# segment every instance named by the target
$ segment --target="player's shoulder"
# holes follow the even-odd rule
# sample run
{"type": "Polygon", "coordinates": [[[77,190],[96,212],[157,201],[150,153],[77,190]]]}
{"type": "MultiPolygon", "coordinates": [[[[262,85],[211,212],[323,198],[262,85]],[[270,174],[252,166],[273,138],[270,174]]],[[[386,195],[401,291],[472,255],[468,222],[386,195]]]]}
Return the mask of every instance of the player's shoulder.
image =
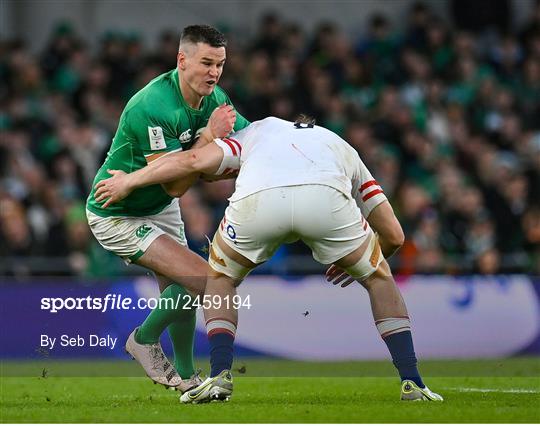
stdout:
{"type": "Polygon", "coordinates": [[[137,118],[146,117],[153,117],[158,111],[161,118],[166,117],[169,103],[171,106],[171,113],[173,112],[175,103],[177,102],[177,95],[172,79],[174,69],[158,76],[152,80],[135,94],[128,102],[124,111],[137,118]]]}

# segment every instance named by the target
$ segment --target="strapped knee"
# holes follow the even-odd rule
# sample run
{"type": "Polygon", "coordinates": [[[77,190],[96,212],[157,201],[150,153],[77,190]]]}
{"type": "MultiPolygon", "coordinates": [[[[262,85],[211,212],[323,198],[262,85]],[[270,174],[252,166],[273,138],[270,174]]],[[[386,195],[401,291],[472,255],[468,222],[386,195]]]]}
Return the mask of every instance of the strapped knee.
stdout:
{"type": "Polygon", "coordinates": [[[350,276],[359,281],[366,279],[376,271],[381,263],[384,259],[377,236],[371,232],[369,244],[359,260],[354,264],[344,269],[350,276]]]}
{"type": "Polygon", "coordinates": [[[241,281],[248,275],[252,268],[244,266],[229,257],[216,241],[215,235],[214,238],[210,246],[208,263],[213,270],[217,272],[225,275],[233,279],[241,281]]]}

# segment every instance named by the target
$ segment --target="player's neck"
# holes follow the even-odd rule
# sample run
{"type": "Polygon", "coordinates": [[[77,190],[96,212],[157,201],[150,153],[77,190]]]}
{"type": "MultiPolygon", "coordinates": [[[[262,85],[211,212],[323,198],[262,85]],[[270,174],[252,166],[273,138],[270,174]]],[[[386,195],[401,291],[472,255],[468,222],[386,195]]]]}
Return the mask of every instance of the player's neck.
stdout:
{"type": "Polygon", "coordinates": [[[199,109],[203,98],[203,96],[201,96],[192,89],[187,82],[182,79],[180,73],[179,73],[178,77],[179,81],[179,85],[182,97],[188,106],[195,109],[199,109]]]}

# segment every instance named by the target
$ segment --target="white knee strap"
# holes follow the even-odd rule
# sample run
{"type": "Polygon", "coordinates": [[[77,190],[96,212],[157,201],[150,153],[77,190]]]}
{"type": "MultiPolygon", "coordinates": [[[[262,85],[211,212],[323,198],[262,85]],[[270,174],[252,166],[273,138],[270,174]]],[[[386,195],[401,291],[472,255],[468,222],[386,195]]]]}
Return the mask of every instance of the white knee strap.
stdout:
{"type": "Polygon", "coordinates": [[[252,268],[246,267],[232,259],[224,252],[216,241],[215,235],[214,238],[210,246],[208,263],[213,270],[229,277],[240,281],[244,279],[246,275],[248,275],[252,268]]]}
{"type": "Polygon", "coordinates": [[[364,280],[376,271],[381,263],[384,259],[377,236],[371,232],[369,243],[361,258],[352,266],[345,268],[346,271],[350,276],[359,281],[364,280]]]}

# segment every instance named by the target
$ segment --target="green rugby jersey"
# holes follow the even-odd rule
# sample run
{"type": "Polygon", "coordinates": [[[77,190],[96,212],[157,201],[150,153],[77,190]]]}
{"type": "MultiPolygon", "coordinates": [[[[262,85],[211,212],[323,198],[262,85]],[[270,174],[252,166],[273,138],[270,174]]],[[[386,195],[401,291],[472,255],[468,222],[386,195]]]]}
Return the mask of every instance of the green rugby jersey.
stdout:
{"type": "MultiPolygon", "coordinates": [[[[104,209],[94,198],[95,186],[99,181],[109,177],[107,169],[120,170],[130,173],[147,165],[146,157],[159,153],[187,150],[193,145],[198,134],[207,124],[209,118],[214,109],[223,103],[232,104],[227,95],[220,87],[216,86],[212,94],[203,98],[200,109],[191,108],[183,99],[179,86],[177,68],[159,76],[134,95],[127,104],[121,116],[118,127],[105,161],[97,173],[93,183],[91,192],[87,200],[87,208],[92,212],[102,217],[115,216],[146,216],[158,213],[171,203],[172,199],[160,185],[153,185],[135,190],[123,200],[104,209]]],[[[240,130],[250,123],[237,112],[237,117],[234,130],[240,130]]]]}

